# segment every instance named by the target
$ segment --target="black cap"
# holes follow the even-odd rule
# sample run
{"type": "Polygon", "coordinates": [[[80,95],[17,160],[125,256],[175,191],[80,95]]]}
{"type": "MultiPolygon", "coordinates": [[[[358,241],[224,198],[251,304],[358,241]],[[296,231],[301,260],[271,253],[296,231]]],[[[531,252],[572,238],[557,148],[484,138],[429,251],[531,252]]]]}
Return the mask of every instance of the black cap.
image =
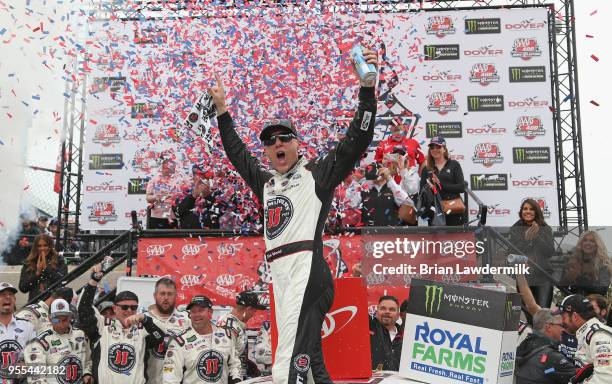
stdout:
{"type": "Polygon", "coordinates": [[[259,310],[264,310],[268,308],[259,302],[258,294],[252,291],[244,291],[240,292],[236,298],[236,304],[246,307],[252,307],[259,310]]]}
{"type": "Polygon", "coordinates": [[[565,297],[559,305],[557,310],[553,312],[553,315],[558,315],[564,312],[570,313],[575,312],[581,315],[585,315],[589,314],[594,311],[594,307],[589,299],[581,295],[573,294],[565,297]]]}
{"type": "Polygon", "coordinates": [[[376,180],[378,177],[378,170],[380,166],[378,163],[374,162],[366,166],[364,174],[366,180],[376,180]]]}
{"type": "Polygon", "coordinates": [[[132,300],[138,302],[138,296],[134,293],[130,291],[123,291],[118,293],[117,293],[113,302],[115,304],[116,304],[123,301],[132,300]]]}
{"type": "Polygon", "coordinates": [[[196,305],[212,309],[213,305],[211,300],[207,297],[202,295],[196,295],[198,296],[193,296],[190,302],[187,307],[187,310],[189,310],[194,306],[196,305]]]}
{"type": "Polygon", "coordinates": [[[260,140],[262,141],[268,138],[274,130],[278,129],[286,131],[288,133],[293,133],[298,138],[298,134],[296,130],[290,120],[286,119],[274,119],[265,123],[263,128],[259,136],[260,140]]]}

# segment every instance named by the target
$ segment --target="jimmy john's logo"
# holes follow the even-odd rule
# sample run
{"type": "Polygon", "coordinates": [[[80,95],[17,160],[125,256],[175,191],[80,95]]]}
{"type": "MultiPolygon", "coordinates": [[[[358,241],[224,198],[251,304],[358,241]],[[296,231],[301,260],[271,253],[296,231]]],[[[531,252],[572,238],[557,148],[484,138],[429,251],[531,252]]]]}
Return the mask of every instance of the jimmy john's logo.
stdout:
{"type": "Polygon", "coordinates": [[[544,136],[546,132],[543,126],[542,120],[540,116],[520,116],[517,120],[514,132],[514,136],[524,137],[529,140],[533,140],[536,136],[544,136]]]}
{"type": "Polygon", "coordinates": [[[468,111],[472,112],[487,111],[504,111],[504,95],[483,95],[481,96],[467,96],[468,111]]]}
{"type": "Polygon", "coordinates": [[[426,137],[431,138],[436,136],[440,136],[446,138],[462,138],[462,122],[426,122],[426,137]]]}
{"type": "Polygon", "coordinates": [[[123,161],[123,154],[89,154],[89,169],[92,170],[122,169],[124,164],[123,161]]]}
{"type": "Polygon", "coordinates": [[[499,82],[500,78],[494,63],[477,63],[472,66],[470,73],[470,82],[474,82],[478,83],[483,86],[486,86],[494,82],[499,82]]]}
{"type": "Polygon", "coordinates": [[[477,191],[487,191],[504,190],[508,190],[508,174],[471,174],[470,177],[470,189],[477,191]]]}
{"type": "Polygon", "coordinates": [[[498,143],[486,143],[480,143],[475,146],[474,153],[472,159],[474,164],[481,164],[486,167],[490,167],[494,164],[503,162],[503,157],[498,143]]]}
{"type": "Polygon", "coordinates": [[[424,50],[425,60],[460,60],[459,48],[459,44],[451,44],[449,45],[424,45],[424,50]]]}
{"type": "Polygon", "coordinates": [[[428,109],[430,111],[436,111],[442,115],[443,115],[450,111],[457,111],[458,107],[453,92],[434,92],[427,97],[429,102],[428,109]]]}
{"type": "Polygon", "coordinates": [[[513,48],[511,52],[511,56],[520,58],[524,60],[529,60],[533,57],[541,56],[542,52],[539,46],[538,41],[534,38],[526,38],[518,38],[514,40],[513,48]]]}
{"type": "Polygon", "coordinates": [[[551,162],[550,153],[550,147],[513,147],[513,163],[517,164],[530,163],[542,163],[542,164],[551,162]]]}
{"type": "Polygon", "coordinates": [[[525,67],[509,67],[509,78],[511,83],[526,82],[546,82],[546,75],[545,66],[527,66],[525,67]]]}
{"type": "Polygon", "coordinates": [[[267,238],[271,240],[279,236],[288,225],[292,218],[294,210],[292,203],[288,198],[282,195],[276,195],[266,201],[265,218],[265,233],[267,238]]]}
{"type": "Polygon", "coordinates": [[[465,19],[465,34],[496,34],[501,33],[501,25],[500,18],[483,18],[481,19],[465,19]]]}
{"type": "Polygon", "coordinates": [[[440,38],[450,34],[455,34],[456,31],[454,25],[453,20],[450,16],[446,15],[437,15],[428,17],[428,23],[426,29],[426,33],[430,35],[435,35],[440,38]]]}

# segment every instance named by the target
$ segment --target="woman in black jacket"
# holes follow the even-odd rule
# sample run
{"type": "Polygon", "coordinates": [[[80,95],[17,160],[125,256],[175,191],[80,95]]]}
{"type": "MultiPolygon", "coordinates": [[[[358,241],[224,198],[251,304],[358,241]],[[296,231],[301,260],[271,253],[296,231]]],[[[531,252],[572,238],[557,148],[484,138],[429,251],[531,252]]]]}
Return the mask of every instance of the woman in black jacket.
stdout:
{"type": "Polygon", "coordinates": [[[63,258],[57,253],[53,247],[53,239],[49,235],[43,234],[35,238],[30,252],[26,259],[21,271],[19,286],[20,291],[24,293],[29,293],[28,302],[42,292],[46,291],[51,284],[63,278],[67,273],[67,267],[63,258]]]}
{"type": "MultiPolygon", "coordinates": [[[[538,203],[532,199],[526,199],[521,205],[519,213],[519,219],[510,229],[510,242],[519,249],[523,255],[527,256],[531,262],[536,264],[548,274],[551,275],[553,271],[551,266],[550,259],[555,250],[554,245],[552,228],[546,224],[542,211],[538,203]]],[[[526,277],[530,287],[537,302],[542,308],[549,308],[552,300],[552,283],[541,270],[530,264],[530,273],[526,277]]]]}
{"type": "MultiPolygon", "coordinates": [[[[437,136],[431,139],[427,156],[426,165],[421,174],[420,191],[427,185],[434,191],[434,200],[436,191],[442,200],[450,200],[460,198],[460,194],[465,191],[465,181],[460,163],[455,160],[449,159],[449,154],[444,137],[437,136]]],[[[460,226],[464,224],[464,213],[459,213],[449,214],[447,211],[445,218],[447,226],[460,226]]],[[[429,219],[429,226],[433,225],[433,217],[434,211],[430,210],[428,206],[421,205],[427,213],[431,213],[429,219]]]]}

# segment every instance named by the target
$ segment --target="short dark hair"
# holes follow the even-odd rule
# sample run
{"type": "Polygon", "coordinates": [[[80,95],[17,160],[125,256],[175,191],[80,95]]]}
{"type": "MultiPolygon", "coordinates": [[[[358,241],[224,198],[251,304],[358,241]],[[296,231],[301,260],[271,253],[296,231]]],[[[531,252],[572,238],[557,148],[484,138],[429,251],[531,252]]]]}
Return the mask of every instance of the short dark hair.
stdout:
{"type": "Polygon", "coordinates": [[[596,302],[598,307],[602,310],[607,310],[609,306],[609,303],[607,299],[603,295],[597,294],[591,294],[586,296],[589,300],[594,301],[596,302]]]}
{"type": "Polygon", "coordinates": [[[61,298],[65,300],[69,303],[71,302],[74,294],[72,288],[67,287],[63,287],[55,290],[51,292],[51,297],[55,299],[57,298],[61,298]]]}
{"type": "Polygon", "coordinates": [[[170,286],[174,288],[176,290],[177,287],[175,282],[173,279],[166,277],[162,277],[156,282],[155,287],[155,292],[157,292],[160,285],[170,286]]]}
{"type": "Polygon", "coordinates": [[[399,307],[399,302],[397,298],[395,296],[389,295],[384,295],[379,298],[379,303],[378,301],[379,305],[382,301],[389,300],[394,301],[399,307]]]}

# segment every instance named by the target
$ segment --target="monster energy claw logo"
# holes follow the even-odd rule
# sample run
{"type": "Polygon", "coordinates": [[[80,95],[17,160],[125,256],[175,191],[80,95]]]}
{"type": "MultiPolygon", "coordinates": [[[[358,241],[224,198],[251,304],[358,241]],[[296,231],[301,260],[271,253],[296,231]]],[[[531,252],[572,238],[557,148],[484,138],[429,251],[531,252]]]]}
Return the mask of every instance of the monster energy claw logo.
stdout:
{"type": "Polygon", "coordinates": [[[466,20],[466,28],[468,32],[472,33],[476,32],[477,28],[478,25],[477,20],[473,19],[469,20],[466,20]]]}
{"type": "Polygon", "coordinates": [[[425,47],[426,53],[426,57],[430,59],[434,59],[436,55],[436,47],[432,45],[428,45],[425,47]]]}
{"type": "Polygon", "coordinates": [[[469,96],[468,99],[471,111],[472,110],[478,110],[480,105],[480,99],[476,96],[469,96]]]}
{"type": "Polygon", "coordinates": [[[511,80],[513,81],[517,81],[521,79],[521,69],[517,67],[513,67],[510,69],[511,75],[511,80]]]}
{"type": "Polygon", "coordinates": [[[505,318],[508,319],[512,316],[513,308],[512,301],[508,300],[506,303],[505,314],[505,318]]]}
{"type": "Polygon", "coordinates": [[[515,158],[517,163],[521,163],[525,161],[526,157],[526,150],[523,148],[515,148],[515,158]]]}
{"type": "Polygon", "coordinates": [[[438,126],[439,125],[431,123],[433,124],[427,124],[426,127],[428,132],[428,137],[431,137],[438,136],[438,126]]]}
{"type": "Polygon", "coordinates": [[[432,315],[434,311],[434,307],[436,307],[436,312],[440,311],[440,307],[442,299],[443,287],[435,285],[425,285],[426,292],[425,303],[425,311],[432,315]]]}

